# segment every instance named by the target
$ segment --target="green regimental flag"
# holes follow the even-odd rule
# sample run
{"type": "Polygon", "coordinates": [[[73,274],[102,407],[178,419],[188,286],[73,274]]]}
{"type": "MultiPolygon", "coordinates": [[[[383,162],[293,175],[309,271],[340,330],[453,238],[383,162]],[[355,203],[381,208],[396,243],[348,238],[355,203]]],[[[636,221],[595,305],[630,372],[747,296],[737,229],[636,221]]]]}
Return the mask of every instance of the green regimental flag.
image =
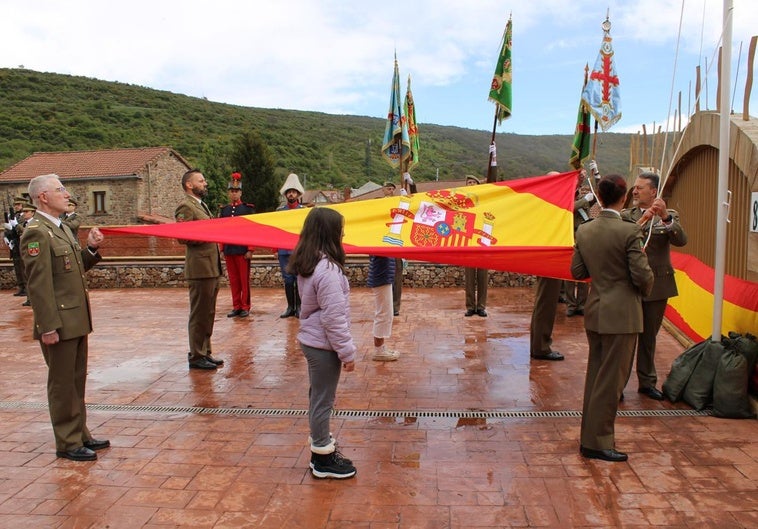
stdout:
{"type": "MultiPolygon", "coordinates": [[[[580,169],[588,158],[590,154],[591,114],[589,109],[583,100],[580,101],[574,138],[572,146],[572,152],[569,161],[569,165],[575,169],[580,169]]],[[[587,83],[587,74],[588,66],[585,69],[584,83],[582,93],[587,83]]]]}
{"type": "Polygon", "coordinates": [[[590,155],[590,136],[591,130],[590,125],[591,115],[582,101],[581,101],[578,113],[575,133],[572,148],[572,152],[569,161],[569,165],[575,169],[581,168],[590,155]]]}
{"type": "Polygon", "coordinates": [[[501,123],[503,119],[510,117],[512,105],[512,65],[511,61],[512,39],[512,19],[510,18],[507,22],[500,49],[500,53],[493,77],[488,99],[496,104],[496,109],[498,122],[501,123]]]}
{"type": "Polygon", "coordinates": [[[407,84],[407,90],[404,102],[404,111],[406,119],[410,144],[410,156],[405,162],[405,170],[409,171],[411,167],[417,164],[419,160],[419,137],[415,111],[415,105],[411,90],[411,77],[409,74],[407,84]]]}

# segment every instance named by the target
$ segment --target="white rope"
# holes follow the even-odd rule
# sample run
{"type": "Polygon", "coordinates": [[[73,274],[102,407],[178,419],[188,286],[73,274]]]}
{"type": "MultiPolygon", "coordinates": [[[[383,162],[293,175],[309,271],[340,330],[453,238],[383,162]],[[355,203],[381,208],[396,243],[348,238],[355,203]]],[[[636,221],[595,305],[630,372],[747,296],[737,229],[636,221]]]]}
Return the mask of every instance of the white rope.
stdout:
{"type": "MultiPolygon", "coordinates": [[[[704,76],[707,78],[710,70],[714,63],[717,63],[718,52],[722,43],[724,32],[726,27],[727,21],[724,21],[721,33],[715,46],[710,65],[708,65],[704,76]]],[[[665,174],[662,176],[659,189],[659,193],[662,191],[673,167],[669,166],[665,174]]],[[[672,161],[675,160],[681,147],[683,139],[683,135],[681,136],[672,157],[671,156],[672,161]]],[[[694,113],[701,96],[702,96],[702,91],[696,95],[692,112],[694,113]]],[[[733,10],[729,12],[730,19],[733,15],[733,10]]],[[[688,124],[692,116],[692,113],[688,118],[688,124]]]]}
{"type": "MultiPolygon", "coordinates": [[[[677,68],[683,21],[684,5],[684,0],[682,0],[681,7],[680,16],[673,68],[671,84],[669,104],[667,113],[666,126],[664,134],[664,143],[662,151],[661,160],[659,167],[663,168],[667,147],[667,143],[671,117],[671,110],[673,103],[673,98],[677,68]]],[[[660,195],[662,190],[663,185],[660,185],[658,189],[658,195],[660,195]]]]}
{"type": "MultiPolygon", "coordinates": [[[[716,61],[719,49],[722,43],[725,30],[729,21],[733,16],[733,9],[728,12],[728,19],[724,20],[721,32],[713,53],[710,65],[707,65],[705,76],[707,80],[710,68],[716,61]]],[[[660,196],[670,175],[673,163],[668,168],[660,180],[656,196],[660,196]]],[[[679,139],[677,146],[671,158],[673,162],[676,158],[683,142],[684,134],[679,139]]],[[[647,238],[643,247],[647,247],[653,230],[652,229],[655,217],[649,219],[650,227],[647,238]]],[[[693,114],[695,109],[702,94],[702,92],[697,94],[693,108],[693,114]]],[[[702,48],[702,28],[701,30],[701,50],[702,48]]],[[[691,114],[688,118],[688,125],[691,118],[691,114]]],[[[703,16],[703,22],[705,18],[705,10],[703,16]]],[[[684,5],[684,0],[682,0],[682,8],[684,5]]],[[[681,30],[681,18],[680,20],[680,32],[681,30]]],[[[704,1],[704,11],[705,9],[705,0],[704,1]]],[[[662,159],[661,166],[664,163],[662,159]]],[[[677,43],[677,51],[678,49],[678,41],[677,43]]],[[[664,149],[665,152],[665,144],[664,149]]]]}

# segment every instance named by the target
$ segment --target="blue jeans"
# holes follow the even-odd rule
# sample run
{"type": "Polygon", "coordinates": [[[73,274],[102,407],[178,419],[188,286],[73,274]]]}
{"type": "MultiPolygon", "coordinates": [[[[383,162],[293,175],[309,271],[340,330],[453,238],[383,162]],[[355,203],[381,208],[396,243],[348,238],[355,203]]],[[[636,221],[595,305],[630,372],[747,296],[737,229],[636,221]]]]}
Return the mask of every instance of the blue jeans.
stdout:
{"type": "Polygon", "coordinates": [[[283,278],[285,287],[286,286],[295,284],[296,280],[296,275],[290,274],[285,271],[287,267],[290,255],[290,252],[284,253],[280,251],[278,253],[278,259],[280,267],[281,274],[283,278]]]}

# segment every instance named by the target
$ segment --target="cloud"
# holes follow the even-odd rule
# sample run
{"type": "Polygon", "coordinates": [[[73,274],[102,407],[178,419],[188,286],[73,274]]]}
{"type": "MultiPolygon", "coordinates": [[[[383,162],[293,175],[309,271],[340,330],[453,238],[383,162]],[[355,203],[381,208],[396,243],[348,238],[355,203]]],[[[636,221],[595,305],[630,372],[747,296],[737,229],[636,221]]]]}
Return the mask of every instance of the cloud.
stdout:
{"type": "MultiPolygon", "coordinates": [[[[532,134],[537,126],[550,133],[567,129],[561,115],[575,112],[584,63],[593,64],[602,36],[600,26],[607,10],[588,0],[543,0],[505,5],[495,0],[464,2],[457,0],[397,0],[349,2],[342,0],[281,0],[274,2],[242,2],[235,0],[139,0],[115,4],[93,0],[27,0],[4,7],[4,30],[0,35],[0,65],[85,76],[140,85],[238,105],[381,116],[385,112],[396,50],[403,81],[411,73],[418,110],[429,122],[479,128],[487,127],[492,106],[485,100],[503,30],[511,9],[514,22],[514,116],[507,125],[532,134]]],[[[610,0],[609,5],[626,117],[637,122],[650,115],[666,114],[682,4],[680,0],[610,0]]],[[[685,2],[676,90],[686,90],[696,64],[712,57],[721,29],[721,1],[685,2]]],[[[747,41],[758,19],[758,1],[735,0],[734,40],[747,41]]]]}

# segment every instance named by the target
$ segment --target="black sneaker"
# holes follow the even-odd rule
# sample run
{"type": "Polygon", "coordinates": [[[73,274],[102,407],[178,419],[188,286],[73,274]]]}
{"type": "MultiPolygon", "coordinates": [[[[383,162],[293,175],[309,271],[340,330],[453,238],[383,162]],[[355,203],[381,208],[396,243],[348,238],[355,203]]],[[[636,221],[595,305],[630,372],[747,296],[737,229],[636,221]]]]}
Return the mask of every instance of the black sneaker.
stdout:
{"type": "Polygon", "coordinates": [[[329,454],[312,454],[313,467],[311,471],[315,478],[328,478],[343,479],[353,477],[356,473],[356,468],[347,460],[340,455],[339,452],[336,451],[329,454]]]}
{"type": "MultiPolygon", "coordinates": [[[[352,460],[349,459],[343,456],[343,455],[339,450],[335,448],[335,453],[338,457],[342,459],[342,461],[348,465],[352,465],[353,464],[352,460]]],[[[312,454],[311,460],[309,465],[312,470],[314,468],[317,454],[313,453],[312,454]]]]}

